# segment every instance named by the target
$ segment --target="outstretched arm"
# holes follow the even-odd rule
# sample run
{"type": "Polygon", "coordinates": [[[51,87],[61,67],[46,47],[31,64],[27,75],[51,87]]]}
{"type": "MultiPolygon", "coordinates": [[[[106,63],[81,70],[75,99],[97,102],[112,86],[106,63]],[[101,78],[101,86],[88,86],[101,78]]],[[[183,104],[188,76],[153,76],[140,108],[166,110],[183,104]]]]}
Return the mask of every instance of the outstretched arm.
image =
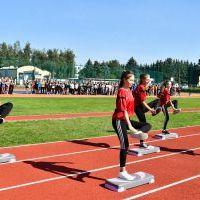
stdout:
{"type": "Polygon", "coordinates": [[[133,132],[133,133],[137,133],[138,132],[132,125],[129,118],[128,113],[125,109],[124,113],[125,119],[128,125],[129,130],[133,132]]]}
{"type": "Polygon", "coordinates": [[[169,103],[173,110],[177,110],[176,109],[174,106],[174,105],[170,99],[169,103]]]}
{"type": "Polygon", "coordinates": [[[155,113],[155,110],[150,107],[149,106],[144,100],[142,103],[145,107],[147,109],[152,113],[155,113]]]}

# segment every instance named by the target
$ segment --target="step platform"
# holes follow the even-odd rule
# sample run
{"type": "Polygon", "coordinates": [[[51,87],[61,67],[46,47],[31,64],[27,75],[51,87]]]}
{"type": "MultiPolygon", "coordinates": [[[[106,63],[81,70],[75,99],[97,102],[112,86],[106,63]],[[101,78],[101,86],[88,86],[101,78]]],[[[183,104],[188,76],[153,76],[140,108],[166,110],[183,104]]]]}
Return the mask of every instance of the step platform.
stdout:
{"type": "Polygon", "coordinates": [[[147,154],[156,153],[160,152],[160,147],[150,146],[147,147],[149,148],[140,148],[142,147],[138,148],[135,148],[129,149],[128,154],[131,155],[138,156],[142,156],[147,154]]]}
{"type": "Polygon", "coordinates": [[[118,192],[122,192],[128,189],[133,188],[146,184],[150,184],[155,182],[155,179],[153,175],[143,172],[137,172],[132,174],[131,174],[134,178],[134,180],[130,181],[118,178],[107,179],[105,185],[106,188],[111,190],[114,191],[118,192]]]}
{"type": "Polygon", "coordinates": [[[156,134],[155,137],[157,139],[165,140],[166,139],[173,139],[178,138],[178,134],[176,133],[165,134],[159,133],[161,134],[156,134]]]}
{"type": "Polygon", "coordinates": [[[9,163],[7,162],[11,163],[16,161],[16,159],[15,155],[8,153],[3,153],[5,154],[0,154],[0,164],[3,163],[9,163]]]}

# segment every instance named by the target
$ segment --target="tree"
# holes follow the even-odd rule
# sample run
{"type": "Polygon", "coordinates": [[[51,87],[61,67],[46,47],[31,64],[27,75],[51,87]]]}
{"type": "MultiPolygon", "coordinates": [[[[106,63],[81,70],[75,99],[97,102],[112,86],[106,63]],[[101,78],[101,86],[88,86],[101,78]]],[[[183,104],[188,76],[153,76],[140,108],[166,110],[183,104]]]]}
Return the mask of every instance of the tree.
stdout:
{"type": "Polygon", "coordinates": [[[82,78],[92,78],[96,73],[94,70],[93,64],[91,60],[89,59],[84,66],[84,67],[79,73],[79,77],[82,78]]]}
{"type": "Polygon", "coordinates": [[[132,56],[128,61],[125,67],[126,67],[126,70],[134,71],[134,70],[137,66],[138,65],[136,61],[132,56]]]}
{"type": "Polygon", "coordinates": [[[31,58],[31,54],[32,52],[31,47],[29,42],[28,41],[25,45],[24,50],[23,48],[23,53],[24,65],[29,64],[30,64],[31,58]]]}

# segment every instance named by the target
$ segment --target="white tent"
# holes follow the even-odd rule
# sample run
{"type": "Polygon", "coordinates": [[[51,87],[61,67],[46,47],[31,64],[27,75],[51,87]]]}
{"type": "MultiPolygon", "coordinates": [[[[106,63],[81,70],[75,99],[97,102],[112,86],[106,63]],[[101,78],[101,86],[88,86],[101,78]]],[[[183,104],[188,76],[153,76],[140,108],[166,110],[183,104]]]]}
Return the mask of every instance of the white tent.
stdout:
{"type": "Polygon", "coordinates": [[[37,79],[51,78],[49,77],[51,77],[51,73],[50,72],[45,70],[41,70],[40,68],[33,66],[22,66],[17,69],[17,77],[18,83],[23,84],[24,81],[28,80],[32,80],[33,76],[37,79]]]}

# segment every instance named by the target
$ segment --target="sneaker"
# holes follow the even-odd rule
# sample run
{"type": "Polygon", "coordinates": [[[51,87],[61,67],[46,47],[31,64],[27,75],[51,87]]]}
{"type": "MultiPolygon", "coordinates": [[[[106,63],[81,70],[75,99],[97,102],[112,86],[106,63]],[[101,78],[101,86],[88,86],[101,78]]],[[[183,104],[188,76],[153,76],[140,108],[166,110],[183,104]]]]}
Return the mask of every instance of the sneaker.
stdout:
{"type": "Polygon", "coordinates": [[[144,140],[148,139],[148,134],[146,133],[141,132],[143,131],[139,131],[135,133],[130,134],[132,135],[130,136],[139,140],[144,140]]]}
{"type": "Polygon", "coordinates": [[[122,171],[124,172],[119,172],[119,176],[117,176],[121,179],[127,180],[130,181],[134,180],[134,177],[127,173],[127,171],[122,171]]]}
{"type": "Polygon", "coordinates": [[[148,148],[150,146],[144,143],[140,143],[139,146],[141,148],[148,148]]]}
{"type": "Polygon", "coordinates": [[[161,112],[162,108],[161,107],[157,107],[154,114],[153,112],[152,115],[152,116],[156,116],[157,114],[161,112]]]}
{"type": "Polygon", "coordinates": [[[142,131],[138,131],[135,133],[131,133],[131,135],[130,133],[131,137],[136,138],[138,138],[136,137],[143,133],[142,131]]]}
{"type": "Polygon", "coordinates": [[[169,134],[171,133],[167,130],[162,130],[162,134],[169,134]]]}
{"type": "Polygon", "coordinates": [[[174,115],[180,113],[181,111],[181,109],[177,109],[173,111],[173,113],[174,115]]]}
{"type": "Polygon", "coordinates": [[[2,118],[0,118],[0,124],[4,123],[6,121],[2,118]]]}

